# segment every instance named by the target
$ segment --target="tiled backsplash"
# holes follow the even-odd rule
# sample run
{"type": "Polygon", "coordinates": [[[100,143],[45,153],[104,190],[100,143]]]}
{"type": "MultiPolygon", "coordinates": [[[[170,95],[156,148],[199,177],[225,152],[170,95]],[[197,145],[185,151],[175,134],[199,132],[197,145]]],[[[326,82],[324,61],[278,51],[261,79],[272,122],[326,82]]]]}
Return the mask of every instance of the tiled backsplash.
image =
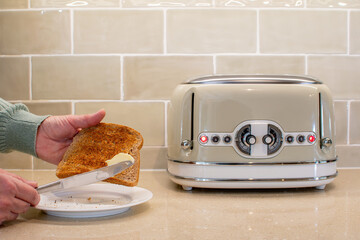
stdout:
{"type": "MultiPolygon", "coordinates": [[[[332,91],[335,103],[337,135],[338,167],[360,167],[360,76],[360,0],[203,0],[199,1],[183,0],[85,0],[81,1],[61,0],[0,0],[0,96],[12,102],[23,102],[36,114],[51,114],[55,115],[91,113],[103,107],[108,112],[105,121],[132,126],[143,134],[145,141],[142,153],[143,158],[142,169],[166,169],[166,127],[167,109],[172,90],[179,83],[199,76],[215,74],[307,74],[315,76],[327,84],[332,91]]],[[[14,152],[9,154],[0,154],[0,168],[44,169],[55,168],[49,164],[21,153],[14,152]]]]}

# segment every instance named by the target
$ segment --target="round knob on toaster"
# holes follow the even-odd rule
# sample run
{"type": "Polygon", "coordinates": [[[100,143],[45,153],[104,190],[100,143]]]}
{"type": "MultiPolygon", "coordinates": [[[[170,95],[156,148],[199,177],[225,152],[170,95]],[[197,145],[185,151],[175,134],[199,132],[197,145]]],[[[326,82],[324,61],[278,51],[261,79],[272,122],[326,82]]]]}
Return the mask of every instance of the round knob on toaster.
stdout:
{"type": "Polygon", "coordinates": [[[329,138],[325,138],[321,139],[321,145],[324,147],[330,147],[332,144],[332,140],[329,138]]]}
{"type": "Polygon", "coordinates": [[[270,145],[273,141],[273,137],[270,135],[268,134],[264,136],[263,139],[263,143],[267,145],[270,145]]]}
{"type": "Polygon", "coordinates": [[[246,138],[246,143],[250,145],[254,145],[256,142],[256,137],[253,135],[248,135],[246,138]]]}
{"type": "Polygon", "coordinates": [[[185,140],[181,142],[181,147],[185,150],[187,150],[191,148],[192,144],[193,143],[189,140],[185,140]]]}

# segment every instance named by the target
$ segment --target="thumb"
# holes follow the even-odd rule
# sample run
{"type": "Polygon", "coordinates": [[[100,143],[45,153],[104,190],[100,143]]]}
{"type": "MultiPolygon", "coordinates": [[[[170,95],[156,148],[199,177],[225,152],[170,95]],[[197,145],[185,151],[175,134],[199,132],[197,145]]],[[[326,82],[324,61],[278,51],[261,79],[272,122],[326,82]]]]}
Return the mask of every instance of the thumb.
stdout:
{"type": "Polygon", "coordinates": [[[69,121],[74,128],[85,128],[89,127],[94,126],[101,122],[101,121],[105,116],[106,113],[104,109],[102,109],[97,112],[92,114],[78,115],[73,115],[69,116],[69,121]]]}

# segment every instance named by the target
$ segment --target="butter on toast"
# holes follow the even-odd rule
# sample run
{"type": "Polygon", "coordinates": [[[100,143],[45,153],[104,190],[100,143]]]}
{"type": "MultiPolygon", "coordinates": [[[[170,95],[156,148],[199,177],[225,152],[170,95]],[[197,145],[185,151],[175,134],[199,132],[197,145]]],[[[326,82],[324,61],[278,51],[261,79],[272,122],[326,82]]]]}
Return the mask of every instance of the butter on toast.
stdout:
{"type": "Polygon", "coordinates": [[[108,165],[106,161],[112,158],[119,153],[125,153],[131,155],[135,161],[132,166],[120,173],[104,181],[127,186],[134,186],[138,184],[140,165],[140,150],[143,145],[143,139],[140,133],[129,127],[121,125],[108,123],[101,123],[93,127],[83,129],[74,137],[73,141],[65,153],[57,168],[56,176],[60,178],[64,178],[103,167],[108,165]]]}

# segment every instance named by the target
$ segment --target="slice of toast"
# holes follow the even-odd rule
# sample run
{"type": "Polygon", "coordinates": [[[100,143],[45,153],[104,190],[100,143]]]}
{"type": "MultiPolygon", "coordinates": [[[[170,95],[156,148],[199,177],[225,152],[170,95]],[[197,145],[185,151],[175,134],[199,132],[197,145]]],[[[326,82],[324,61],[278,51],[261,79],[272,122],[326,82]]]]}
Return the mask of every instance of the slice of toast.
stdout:
{"type": "Polygon", "coordinates": [[[140,133],[129,127],[121,125],[106,123],[101,123],[93,127],[83,129],[74,137],[73,141],[65,153],[57,168],[56,176],[60,178],[64,178],[103,167],[107,166],[106,160],[109,160],[119,153],[126,153],[131,155],[135,161],[132,166],[120,173],[104,181],[127,186],[134,186],[138,184],[140,165],[140,150],[143,144],[143,139],[140,133]]]}

